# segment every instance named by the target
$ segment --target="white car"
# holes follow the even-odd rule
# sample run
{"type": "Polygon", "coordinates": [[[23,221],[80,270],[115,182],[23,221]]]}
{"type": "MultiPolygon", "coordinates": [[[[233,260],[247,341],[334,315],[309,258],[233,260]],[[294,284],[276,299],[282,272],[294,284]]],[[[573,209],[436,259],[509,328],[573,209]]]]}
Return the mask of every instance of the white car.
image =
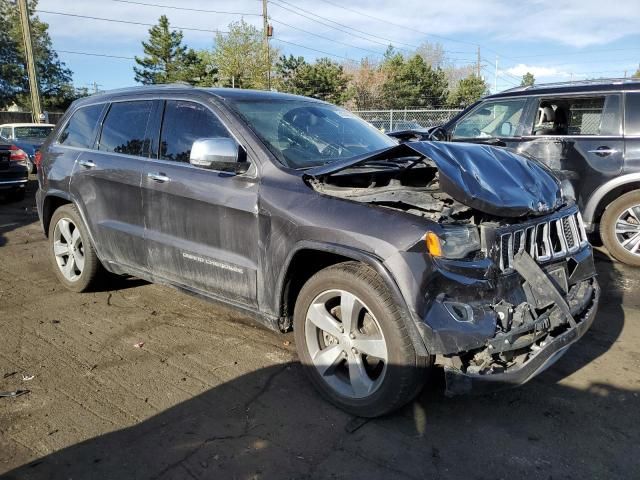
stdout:
{"type": "Polygon", "coordinates": [[[22,123],[0,124],[0,136],[15,145],[26,153],[28,157],[27,164],[30,173],[35,173],[36,167],[34,163],[34,155],[54,128],[55,124],[22,123]]]}

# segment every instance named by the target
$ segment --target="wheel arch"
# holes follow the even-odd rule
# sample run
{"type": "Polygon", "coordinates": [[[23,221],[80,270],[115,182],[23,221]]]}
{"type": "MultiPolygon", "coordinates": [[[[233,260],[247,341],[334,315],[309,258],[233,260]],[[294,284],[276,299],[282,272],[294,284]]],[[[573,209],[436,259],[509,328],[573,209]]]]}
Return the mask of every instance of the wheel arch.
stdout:
{"type": "Polygon", "coordinates": [[[594,231],[608,205],[614,200],[622,195],[635,190],[640,190],[640,173],[634,173],[621,176],[613,179],[600,186],[591,196],[583,210],[584,221],[589,225],[591,231],[594,231]]]}
{"type": "Polygon", "coordinates": [[[44,197],[42,205],[42,224],[45,236],[49,237],[49,230],[50,222],[55,211],[62,206],[68,204],[72,204],[74,203],[71,197],[67,193],[60,191],[49,193],[44,197]]]}
{"type": "Polygon", "coordinates": [[[102,261],[102,257],[99,246],[96,244],[94,236],[84,211],[76,200],[67,192],[57,190],[52,192],[48,192],[42,201],[42,225],[44,230],[45,236],[49,236],[49,228],[51,219],[57,209],[64,205],[70,204],[75,207],[83,222],[89,236],[89,240],[94,248],[94,249],[99,260],[102,261]]]}
{"type": "Polygon", "coordinates": [[[281,320],[280,324],[286,328],[290,327],[296,299],[302,287],[314,274],[323,269],[333,265],[349,261],[356,261],[366,264],[380,275],[392,295],[400,310],[402,318],[407,327],[417,354],[421,356],[429,356],[427,350],[409,311],[406,301],[393,277],[383,264],[381,259],[367,252],[355,248],[329,243],[305,241],[296,245],[287,258],[278,280],[277,292],[279,292],[279,312],[281,320]]]}

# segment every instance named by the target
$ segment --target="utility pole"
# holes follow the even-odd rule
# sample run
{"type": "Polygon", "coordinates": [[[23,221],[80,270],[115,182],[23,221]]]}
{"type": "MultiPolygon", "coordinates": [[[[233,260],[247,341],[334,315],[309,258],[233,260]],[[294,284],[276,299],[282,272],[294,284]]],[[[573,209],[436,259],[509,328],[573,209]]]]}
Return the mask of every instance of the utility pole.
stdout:
{"type": "Polygon", "coordinates": [[[477,49],[477,77],[480,78],[481,78],[481,53],[480,46],[478,46],[477,49]]]}
{"type": "Polygon", "coordinates": [[[269,40],[270,32],[270,28],[268,20],[268,10],[267,8],[268,0],[262,0],[263,31],[263,39],[265,52],[266,56],[267,70],[267,89],[271,91],[271,70],[270,51],[269,40]]]}
{"type": "Polygon", "coordinates": [[[498,67],[498,56],[496,56],[495,66],[494,81],[494,93],[497,93],[497,85],[498,67]]]}
{"type": "Polygon", "coordinates": [[[33,54],[31,33],[28,10],[26,0],[17,0],[17,4],[20,12],[20,17],[23,37],[25,56],[30,87],[30,92],[32,108],[32,116],[35,123],[40,123],[41,107],[39,89],[33,54]]]}

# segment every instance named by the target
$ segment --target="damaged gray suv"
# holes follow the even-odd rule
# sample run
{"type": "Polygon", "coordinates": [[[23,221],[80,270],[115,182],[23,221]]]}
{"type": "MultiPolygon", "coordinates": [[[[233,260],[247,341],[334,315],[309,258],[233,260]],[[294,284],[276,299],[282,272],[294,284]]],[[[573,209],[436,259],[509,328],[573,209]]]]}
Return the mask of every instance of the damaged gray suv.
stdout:
{"type": "Polygon", "coordinates": [[[419,392],[435,365],[444,368],[448,394],[482,391],[524,383],[549,366],[585,333],[595,318],[599,295],[592,256],[579,211],[546,168],[531,158],[501,148],[468,144],[419,142],[399,144],[344,109],[312,99],[276,93],[228,89],[199,89],[182,86],[128,88],[75,101],[42,148],[37,204],[55,274],[68,289],[80,292],[91,288],[103,269],[172,286],[240,308],[274,330],[293,330],[300,359],[314,385],[332,403],[359,416],[378,416],[404,405],[419,392]]]}

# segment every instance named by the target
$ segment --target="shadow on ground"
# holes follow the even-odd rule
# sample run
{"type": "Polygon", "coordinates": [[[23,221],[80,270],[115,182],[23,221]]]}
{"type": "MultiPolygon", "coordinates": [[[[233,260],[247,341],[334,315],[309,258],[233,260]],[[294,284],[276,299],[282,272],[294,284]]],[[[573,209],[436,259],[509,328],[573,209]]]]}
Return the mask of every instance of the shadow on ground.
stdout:
{"type": "Polygon", "coordinates": [[[438,380],[412,404],[387,417],[366,422],[343,413],[320,399],[306,379],[301,364],[289,363],[256,371],[221,385],[132,426],[96,437],[53,453],[6,474],[6,479],[129,478],[466,478],[639,478],[640,404],[637,390],[617,388],[607,383],[588,383],[581,389],[562,380],[603,355],[619,337],[625,319],[620,303],[623,297],[618,270],[604,255],[597,255],[597,266],[603,288],[602,309],[591,330],[554,367],[521,388],[483,396],[444,398],[438,380]]]}
{"type": "Polygon", "coordinates": [[[37,221],[38,219],[35,203],[35,193],[38,188],[38,182],[33,177],[27,184],[25,198],[17,201],[9,194],[5,192],[0,193],[0,248],[7,243],[6,234],[11,231],[37,221]]]}

